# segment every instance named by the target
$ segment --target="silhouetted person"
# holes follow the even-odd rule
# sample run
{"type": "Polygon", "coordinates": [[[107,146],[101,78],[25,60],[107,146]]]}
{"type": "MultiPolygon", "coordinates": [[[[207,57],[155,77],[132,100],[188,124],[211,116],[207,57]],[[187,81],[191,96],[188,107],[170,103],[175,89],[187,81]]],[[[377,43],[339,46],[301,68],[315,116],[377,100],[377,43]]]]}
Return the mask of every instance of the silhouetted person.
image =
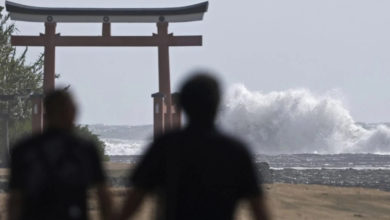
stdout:
{"type": "Polygon", "coordinates": [[[9,219],[34,220],[83,220],[88,219],[87,206],[87,190],[91,187],[97,187],[97,195],[104,219],[109,219],[111,214],[111,202],[105,183],[105,177],[100,159],[95,144],[77,136],[72,131],[76,113],[76,107],[70,95],[64,91],[54,91],[45,97],[44,104],[46,112],[45,116],[46,130],[42,133],[23,140],[13,148],[11,156],[11,171],[9,183],[10,195],[8,207],[9,219]]]}
{"type": "Polygon", "coordinates": [[[126,219],[133,214],[147,193],[156,193],[158,197],[157,219],[170,220],[232,220],[239,199],[248,199],[256,219],[269,219],[265,204],[263,192],[258,183],[251,157],[244,145],[238,141],[221,133],[215,128],[214,123],[220,99],[220,93],[217,81],[213,78],[204,74],[198,74],[186,81],[181,90],[179,101],[189,120],[188,126],[183,130],[171,132],[156,139],[152,144],[130,177],[132,188],[129,193],[119,217],[120,220],[126,219]]]}

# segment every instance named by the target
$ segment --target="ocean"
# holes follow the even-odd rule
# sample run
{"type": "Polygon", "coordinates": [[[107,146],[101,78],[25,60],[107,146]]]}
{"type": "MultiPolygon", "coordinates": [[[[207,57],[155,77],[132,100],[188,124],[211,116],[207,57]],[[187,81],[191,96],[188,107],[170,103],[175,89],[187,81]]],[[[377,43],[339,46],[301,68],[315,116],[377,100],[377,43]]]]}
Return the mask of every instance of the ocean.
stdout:
{"type": "MultiPolygon", "coordinates": [[[[305,154],[283,154],[275,155],[255,154],[253,158],[255,162],[267,162],[272,169],[282,169],[287,168],[298,169],[341,169],[374,170],[390,170],[390,155],[386,154],[358,153],[326,154],[319,154],[307,153],[305,154]]],[[[106,144],[105,154],[110,156],[111,162],[135,163],[141,158],[143,153],[147,148],[150,141],[144,140],[131,140],[108,138],[104,138],[103,140],[106,144]]]]}
{"type": "MultiPolygon", "coordinates": [[[[292,167],[299,169],[313,168],[318,169],[328,168],[341,169],[390,169],[390,123],[369,123],[357,122],[346,107],[340,95],[333,92],[321,94],[315,94],[305,89],[293,89],[266,93],[259,91],[251,91],[241,84],[236,84],[230,88],[224,97],[221,105],[217,125],[221,131],[236,137],[248,145],[256,161],[264,161],[269,163],[271,167],[278,169],[292,167]]],[[[106,154],[111,156],[112,160],[120,159],[129,162],[143,153],[151,140],[153,125],[132,126],[120,125],[115,126],[101,125],[89,125],[90,129],[99,136],[106,144],[106,154]]]]}

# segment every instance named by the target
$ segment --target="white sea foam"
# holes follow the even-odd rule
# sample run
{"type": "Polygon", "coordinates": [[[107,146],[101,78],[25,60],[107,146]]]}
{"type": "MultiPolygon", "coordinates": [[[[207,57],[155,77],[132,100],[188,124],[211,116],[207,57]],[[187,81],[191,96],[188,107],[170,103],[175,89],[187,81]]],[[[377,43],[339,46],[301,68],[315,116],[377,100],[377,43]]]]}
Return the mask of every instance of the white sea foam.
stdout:
{"type": "Polygon", "coordinates": [[[328,95],[318,96],[305,89],[295,89],[277,92],[265,93],[249,91],[245,86],[239,84],[230,88],[223,105],[219,122],[223,128],[249,142],[255,152],[267,154],[318,153],[390,153],[390,128],[383,124],[367,130],[355,122],[341,100],[328,95]]]}
{"type": "Polygon", "coordinates": [[[138,155],[142,154],[146,147],[148,143],[148,141],[144,140],[133,140],[119,139],[107,138],[103,138],[102,141],[104,141],[106,145],[105,152],[106,155],[138,155]]]}

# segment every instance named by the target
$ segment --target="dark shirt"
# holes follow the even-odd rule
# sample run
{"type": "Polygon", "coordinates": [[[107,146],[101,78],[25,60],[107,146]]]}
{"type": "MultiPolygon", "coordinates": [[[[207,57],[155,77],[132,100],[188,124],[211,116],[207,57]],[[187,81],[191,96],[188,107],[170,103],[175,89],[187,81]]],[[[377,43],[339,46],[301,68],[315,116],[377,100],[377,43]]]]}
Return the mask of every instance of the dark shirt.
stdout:
{"type": "Polygon", "coordinates": [[[57,219],[61,220],[70,219],[87,219],[87,188],[95,184],[103,183],[105,179],[100,159],[97,152],[96,146],[92,143],[76,136],[68,132],[64,132],[56,130],[50,130],[22,141],[13,148],[11,155],[11,173],[9,185],[10,189],[20,191],[22,195],[21,214],[21,219],[25,220],[30,219],[39,220],[57,219]]]}
{"type": "Polygon", "coordinates": [[[232,219],[238,199],[261,196],[262,192],[259,186],[250,154],[242,143],[230,137],[225,136],[214,129],[187,128],[186,130],[174,132],[163,136],[155,140],[144,156],[131,176],[131,184],[135,187],[149,192],[154,191],[159,195],[159,201],[158,219],[175,220],[184,219],[188,220],[195,219],[225,220],[232,219]]]}

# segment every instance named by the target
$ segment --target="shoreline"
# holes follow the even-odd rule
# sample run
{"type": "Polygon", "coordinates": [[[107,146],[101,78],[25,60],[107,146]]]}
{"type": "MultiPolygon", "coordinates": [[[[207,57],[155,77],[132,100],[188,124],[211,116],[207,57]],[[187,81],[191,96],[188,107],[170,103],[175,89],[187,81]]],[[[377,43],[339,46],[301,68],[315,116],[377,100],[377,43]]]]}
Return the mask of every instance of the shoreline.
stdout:
{"type": "MultiPolygon", "coordinates": [[[[327,168],[317,169],[300,169],[288,168],[276,169],[268,168],[268,164],[263,167],[261,163],[257,163],[257,171],[264,178],[260,179],[262,183],[308,185],[318,185],[340,187],[356,187],[368,189],[375,189],[387,192],[390,192],[390,170],[376,169],[373,170],[369,169],[355,169],[351,168],[347,169],[331,169],[327,168]]],[[[105,162],[104,166],[107,173],[108,183],[113,187],[123,187],[128,186],[128,177],[135,164],[110,162],[105,162]]],[[[8,169],[4,168],[0,168],[0,193],[7,191],[8,169]]]]}
{"type": "MultiPolygon", "coordinates": [[[[279,169],[270,169],[266,163],[256,163],[258,174],[262,176],[261,183],[281,183],[292,184],[315,185],[346,187],[357,187],[369,189],[376,189],[388,192],[390,192],[390,170],[375,169],[375,170],[367,169],[369,170],[350,169],[330,169],[326,168],[320,169],[306,169],[302,170],[289,168],[279,169]]],[[[127,184],[127,177],[131,171],[135,164],[118,163],[108,162],[106,165],[111,182],[113,186],[122,186],[127,184]]]]}
{"type": "MultiPolygon", "coordinates": [[[[295,184],[273,182],[272,184],[264,184],[263,188],[267,197],[267,202],[274,219],[279,220],[321,219],[355,219],[359,218],[374,219],[387,219],[390,214],[390,204],[388,201],[390,197],[390,193],[382,190],[357,187],[347,187],[293,183],[295,184]]],[[[127,188],[123,187],[124,182],[134,164],[118,163],[106,162],[104,165],[111,181],[118,181],[110,187],[116,206],[121,205],[126,194],[127,188]]],[[[148,198],[134,219],[143,220],[152,219],[156,204],[154,198],[148,198]]],[[[248,205],[244,202],[239,204],[235,220],[251,220],[248,205]]],[[[92,219],[98,219],[98,207],[95,196],[90,196],[89,211],[92,219]]],[[[0,219],[4,219],[5,215],[5,202],[8,194],[3,191],[0,195],[0,212],[0,219]]],[[[7,178],[8,169],[0,169],[0,180],[7,178]]],[[[297,172],[300,170],[292,170],[297,172]]],[[[269,170],[273,172],[276,170],[269,170]]],[[[291,170],[287,169],[290,173],[291,170]]]]}

